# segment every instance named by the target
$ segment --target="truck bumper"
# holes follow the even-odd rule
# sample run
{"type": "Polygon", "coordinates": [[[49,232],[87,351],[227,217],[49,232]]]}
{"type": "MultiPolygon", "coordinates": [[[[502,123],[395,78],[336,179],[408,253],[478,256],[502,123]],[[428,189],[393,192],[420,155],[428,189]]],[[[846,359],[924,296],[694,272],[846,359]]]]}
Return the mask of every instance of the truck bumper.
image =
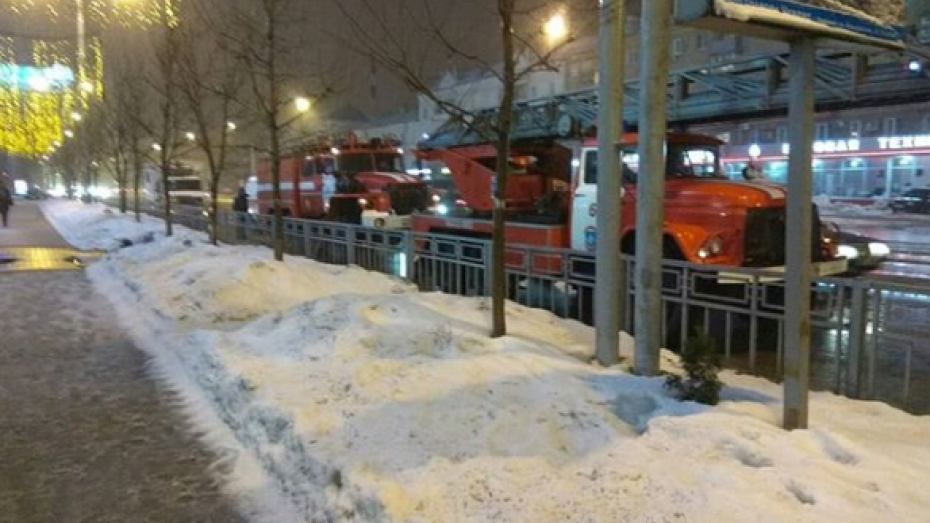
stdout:
{"type": "Polygon", "coordinates": [[[407,229],[412,227],[412,218],[408,215],[403,216],[377,211],[363,211],[361,218],[361,224],[365,227],[393,229],[407,229]]]}
{"type": "MultiPolygon", "coordinates": [[[[766,267],[753,269],[760,274],[756,274],[741,273],[722,271],[718,273],[718,283],[725,284],[732,284],[756,281],[762,283],[784,281],[785,266],[778,266],[776,267],[766,267]]],[[[848,271],[848,260],[845,258],[837,258],[839,259],[821,262],[816,262],[812,264],[812,276],[817,277],[822,277],[842,274],[848,271]]]]}

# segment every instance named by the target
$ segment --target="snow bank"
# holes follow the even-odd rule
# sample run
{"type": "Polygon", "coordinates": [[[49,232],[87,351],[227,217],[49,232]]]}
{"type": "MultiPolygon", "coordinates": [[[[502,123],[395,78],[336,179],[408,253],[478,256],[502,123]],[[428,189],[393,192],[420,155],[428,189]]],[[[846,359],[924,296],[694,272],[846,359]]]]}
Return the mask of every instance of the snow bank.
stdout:
{"type": "MultiPolygon", "coordinates": [[[[673,401],[664,394],[661,380],[633,376],[621,368],[603,369],[588,363],[594,334],[585,326],[513,304],[507,308],[511,335],[495,340],[487,338],[489,310],[485,300],[415,292],[409,286],[386,276],[294,259],[277,265],[266,261],[271,253],[260,248],[220,247],[178,238],[114,252],[88,271],[98,288],[115,303],[123,321],[164,370],[165,377],[222,421],[205,427],[234,434],[241,459],[254,459],[295,516],[283,521],[420,522],[781,522],[788,521],[925,522],[929,506],[930,419],[910,416],[878,403],[856,402],[821,393],[812,396],[812,430],[787,433],[780,429],[780,388],[762,380],[728,374],[722,405],[712,408],[673,401]]],[[[623,353],[629,358],[633,340],[622,336],[623,353]]],[[[665,353],[664,367],[675,369],[675,358],[665,353]]]]}
{"type": "Polygon", "coordinates": [[[884,216],[892,213],[887,200],[881,199],[877,199],[872,203],[868,205],[862,205],[833,200],[827,196],[817,196],[813,199],[822,215],[827,216],[841,215],[848,216],[884,216]]]}
{"type": "Polygon", "coordinates": [[[88,204],[67,200],[49,200],[41,203],[41,207],[45,215],[66,241],[79,249],[86,250],[101,250],[108,251],[120,247],[122,240],[128,240],[137,244],[144,239],[152,239],[159,235],[163,235],[164,222],[143,214],[141,224],[135,221],[134,215],[122,215],[100,203],[88,204]]]}

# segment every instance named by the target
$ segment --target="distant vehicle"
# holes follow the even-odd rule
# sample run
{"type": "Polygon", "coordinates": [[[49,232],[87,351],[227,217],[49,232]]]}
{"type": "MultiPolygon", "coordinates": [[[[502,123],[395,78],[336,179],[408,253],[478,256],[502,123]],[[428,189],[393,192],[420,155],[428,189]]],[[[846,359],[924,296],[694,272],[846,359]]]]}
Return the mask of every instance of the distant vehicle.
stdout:
{"type": "MultiPolygon", "coordinates": [[[[176,206],[200,209],[206,209],[209,203],[209,194],[200,176],[194,169],[179,164],[173,166],[168,178],[168,190],[172,204],[176,206]]],[[[148,166],[145,170],[145,181],[144,192],[146,197],[152,206],[159,208],[163,205],[163,187],[160,169],[154,166],[148,166]]]]}
{"type": "Polygon", "coordinates": [[[917,189],[910,189],[901,196],[891,200],[890,207],[894,213],[900,213],[930,214],[930,188],[919,188],[917,189]]]}
{"type": "Polygon", "coordinates": [[[874,270],[892,253],[889,246],[885,243],[870,237],[847,231],[839,231],[836,236],[838,254],[848,259],[848,274],[854,274],[874,270]]]}

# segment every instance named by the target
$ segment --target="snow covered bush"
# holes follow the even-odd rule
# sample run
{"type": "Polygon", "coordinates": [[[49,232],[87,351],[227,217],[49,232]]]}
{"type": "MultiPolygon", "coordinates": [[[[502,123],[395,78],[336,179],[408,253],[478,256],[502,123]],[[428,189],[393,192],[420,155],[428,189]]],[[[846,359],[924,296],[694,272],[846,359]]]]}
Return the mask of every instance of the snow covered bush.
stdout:
{"type": "Polygon", "coordinates": [[[715,342],[712,337],[705,333],[699,333],[688,340],[681,354],[681,360],[685,372],[684,376],[675,375],[669,376],[666,380],[665,387],[669,390],[679,399],[683,401],[695,401],[702,404],[713,405],[718,404],[722,385],[718,375],[721,370],[722,364],[715,342]]]}

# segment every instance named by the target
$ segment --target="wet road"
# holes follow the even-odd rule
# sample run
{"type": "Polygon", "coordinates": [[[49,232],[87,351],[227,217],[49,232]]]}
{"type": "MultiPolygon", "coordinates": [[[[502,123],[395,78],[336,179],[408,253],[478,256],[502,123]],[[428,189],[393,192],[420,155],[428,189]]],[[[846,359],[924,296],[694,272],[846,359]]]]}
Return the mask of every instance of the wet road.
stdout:
{"type": "MultiPolygon", "coordinates": [[[[145,355],[136,349],[126,333],[116,325],[115,314],[108,302],[96,293],[81,270],[0,272],[0,423],[0,523],[94,522],[238,523],[243,521],[210,468],[215,459],[188,427],[181,410],[179,398],[150,377],[145,355]]],[[[35,204],[17,202],[12,218],[14,229],[0,230],[0,251],[15,246],[67,247],[41,216],[35,204]]]]}

